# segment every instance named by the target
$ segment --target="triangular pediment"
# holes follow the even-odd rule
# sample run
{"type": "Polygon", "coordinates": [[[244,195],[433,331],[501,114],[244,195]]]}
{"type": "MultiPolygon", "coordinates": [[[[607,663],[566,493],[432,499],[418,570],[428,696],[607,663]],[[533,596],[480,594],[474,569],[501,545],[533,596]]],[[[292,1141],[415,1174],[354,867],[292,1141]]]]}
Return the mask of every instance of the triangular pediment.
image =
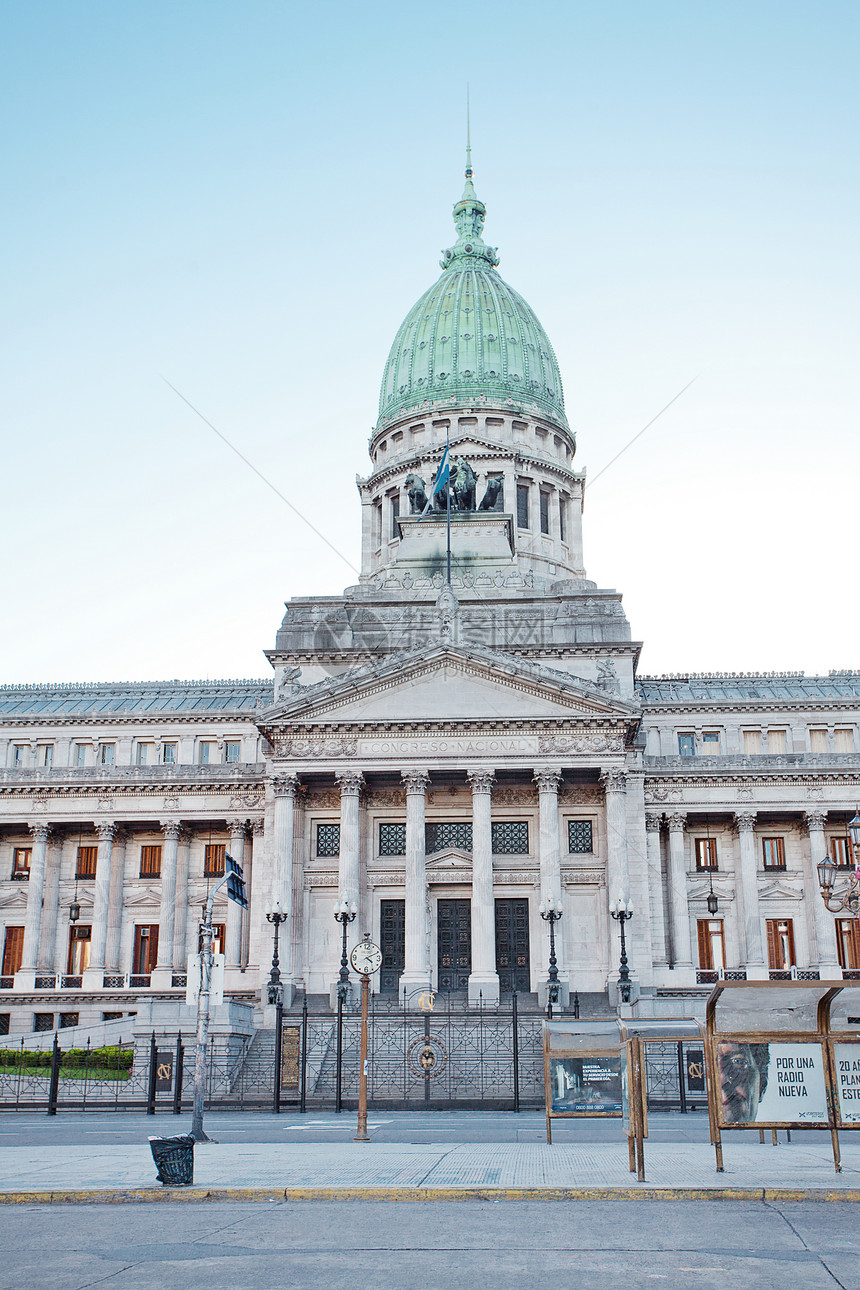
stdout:
{"type": "Polygon", "coordinates": [[[472,862],[471,853],[459,848],[447,847],[427,858],[426,865],[427,870],[445,870],[454,869],[471,870],[472,862]]]}
{"type": "Polygon", "coordinates": [[[759,899],[782,899],[799,900],[803,899],[803,892],[785,882],[777,880],[760,887],[759,899]]]}
{"type": "Polygon", "coordinates": [[[359,723],[397,720],[414,722],[451,721],[537,720],[546,719],[630,721],[638,715],[638,706],[593,687],[575,677],[499,652],[482,648],[438,645],[391,656],[377,664],[366,665],[293,694],[261,715],[259,727],[267,735],[283,724],[320,720],[359,723]]]}

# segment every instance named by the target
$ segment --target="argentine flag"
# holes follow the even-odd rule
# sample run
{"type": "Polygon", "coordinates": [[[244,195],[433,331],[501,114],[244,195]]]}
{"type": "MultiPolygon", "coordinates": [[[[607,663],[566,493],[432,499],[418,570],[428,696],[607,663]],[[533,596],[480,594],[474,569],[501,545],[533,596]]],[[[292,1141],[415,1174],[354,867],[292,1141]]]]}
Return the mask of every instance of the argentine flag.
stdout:
{"type": "Polygon", "coordinates": [[[450,476],[449,453],[449,446],[446,442],[446,446],[435,479],[430,496],[420,518],[423,519],[430,509],[433,501],[439,493],[443,492],[448,484],[450,476]]]}

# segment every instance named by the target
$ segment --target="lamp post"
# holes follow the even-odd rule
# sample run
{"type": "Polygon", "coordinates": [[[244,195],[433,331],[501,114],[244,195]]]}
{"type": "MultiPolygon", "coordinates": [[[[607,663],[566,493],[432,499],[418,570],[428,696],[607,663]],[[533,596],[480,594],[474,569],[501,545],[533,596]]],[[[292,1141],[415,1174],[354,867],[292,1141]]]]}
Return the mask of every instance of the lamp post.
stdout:
{"type": "Polygon", "coordinates": [[[860,809],[848,823],[849,846],[853,867],[852,872],[847,876],[846,885],[835,890],[837,879],[837,866],[828,855],[817,866],[820,893],[828,911],[835,913],[847,910],[855,916],[860,917],[860,809]]]}
{"type": "Polygon", "coordinates": [[[558,1003],[559,995],[559,987],[557,961],[555,949],[555,925],[563,915],[563,907],[560,899],[556,902],[552,896],[548,896],[546,902],[541,902],[539,908],[541,918],[549,924],[550,938],[550,949],[547,996],[547,1016],[551,1021],[553,1014],[553,1005],[558,1003]]]}
{"type": "Polygon", "coordinates": [[[618,902],[610,903],[609,910],[611,917],[620,924],[621,951],[618,983],[622,1003],[630,1004],[632,985],[630,978],[626,949],[625,925],[633,916],[633,909],[631,904],[625,901],[624,894],[620,892],[618,902]]]}
{"type": "Polygon", "coordinates": [[[275,1042],[275,1062],[273,1104],[273,1113],[280,1114],[283,1013],[283,987],[280,980],[279,957],[279,943],[280,927],[288,919],[288,914],[283,911],[279,902],[266,906],[266,919],[274,928],[273,956],[268,987],[268,1002],[275,1005],[276,1011],[275,1042]]]}
{"type": "Polygon", "coordinates": [[[336,1114],[342,1111],[342,1065],[343,1043],[343,1009],[349,993],[349,974],[347,952],[347,927],[357,917],[357,907],[354,902],[351,907],[346,893],[343,902],[335,909],[334,918],[342,927],[342,952],[337,993],[337,1030],[336,1053],[336,1114]]]}

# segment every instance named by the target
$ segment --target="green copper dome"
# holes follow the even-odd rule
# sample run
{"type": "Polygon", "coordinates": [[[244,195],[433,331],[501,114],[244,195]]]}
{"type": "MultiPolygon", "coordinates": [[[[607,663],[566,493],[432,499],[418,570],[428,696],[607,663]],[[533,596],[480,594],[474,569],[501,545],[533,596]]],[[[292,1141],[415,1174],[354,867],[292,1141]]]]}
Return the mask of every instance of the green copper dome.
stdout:
{"type": "Polygon", "coordinates": [[[418,300],[398,330],[386,362],[381,389],[377,432],[415,409],[444,400],[450,406],[470,406],[484,402],[500,407],[511,401],[516,408],[533,409],[566,428],[561,378],[552,346],[529,304],[498,275],[496,249],[486,245],[481,237],[486,209],[474,191],[471,168],[467,168],[465,190],[453,213],[458,236],[455,245],[443,253],[441,278],[418,300]]]}

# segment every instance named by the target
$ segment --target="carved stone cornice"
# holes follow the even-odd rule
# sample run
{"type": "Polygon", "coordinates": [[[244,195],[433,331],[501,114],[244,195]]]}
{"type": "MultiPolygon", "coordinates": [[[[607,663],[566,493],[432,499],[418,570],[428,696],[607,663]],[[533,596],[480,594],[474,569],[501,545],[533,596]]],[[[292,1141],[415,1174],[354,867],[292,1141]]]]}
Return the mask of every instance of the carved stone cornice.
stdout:
{"type": "Polygon", "coordinates": [[[273,776],[271,781],[274,795],[276,798],[281,797],[294,798],[299,787],[299,776],[289,773],[278,773],[273,776]]]}
{"type": "Polygon", "coordinates": [[[537,786],[540,794],[550,793],[554,795],[558,794],[559,787],[562,781],[562,770],[556,767],[541,767],[534,770],[533,779],[537,786]]]}
{"type": "Polygon", "coordinates": [[[738,833],[751,833],[755,830],[757,816],[756,812],[752,811],[743,811],[734,813],[734,826],[738,833]]]}
{"type": "Polygon", "coordinates": [[[424,795],[430,783],[430,776],[427,771],[419,769],[401,770],[401,777],[405,786],[407,795],[416,794],[424,795]]]}
{"type": "Polygon", "coordinates": [[[686,825],[687,814],[683,811],[675,811],[667,812],[666,818],[668,827],[670,833],[683,833],[686,825]]]}
{"type": "Polygon", "coordinates": [[[623,793],[626,792],[627,782],[627,776],[625,770],[620,767],[607,767],[601,771],[600,780],[606,793],[615,792],[623,793]]]}
{"type": "Polygon", "coordinates": [[[335,780],[340,790],[341,797],[358,797],[365,785],[363,774],[359,771],[352,771],[348,770],[335,773],[335,780]]]}
{"type": "Polygon", "coordinates": [[[480,768],[467,771],[467,779],[471,787],[473,796],[488,794],[492,793],[493,786],[495,779],[495,773],[493,769],[480,768]]]}

